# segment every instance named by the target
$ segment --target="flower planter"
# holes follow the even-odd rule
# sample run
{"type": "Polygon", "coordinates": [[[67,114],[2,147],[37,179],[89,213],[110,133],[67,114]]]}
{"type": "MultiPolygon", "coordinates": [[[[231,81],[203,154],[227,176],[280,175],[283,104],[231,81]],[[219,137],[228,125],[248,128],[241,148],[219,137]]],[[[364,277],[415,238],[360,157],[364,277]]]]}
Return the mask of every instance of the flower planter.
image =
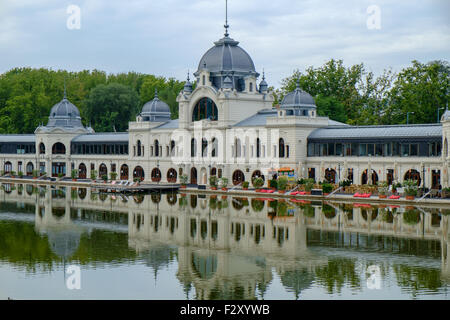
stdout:
{"type": "Polygon", "coordinates": [[[72,181],[77,181],[77,179],[72,179],[72,181]]]}
{"type": "Polygon", "coordinates": [[[220,198],[225,199],[227,199],[228,196],[224,195],[220,198]]]}
{"type": "Polygon", "coordinates": [[[323,193],[324,196],[327,196],[331,193],[323,193]]]}
{"type": "Polygon", "coordinates": [[[281,194],[284,194],[285,192],[285,190],[279,190],[277,191],[281,194]]]}
{"type": "Polygon", "coordinates": [[[217,190],[217,187],[211,187],[211,190],[217,190]]]}
{"type": "Polygon", "coordinates": [[[248,188],[243,188],[243,190],[248,190],[248,188]]]}
{"type": "Polygon", "coordinates": [[[381,199],[383,199],[387,198],[387,195],[379,195],[380,200],[381,199]]]}
{"type": "Polygon", "coordinates": [[[311,195],[311,191],[304,191],[306,192],[305,195],[311,195]]]}
{"type": "Polygon", "coordinates": [[[227,188],[223,188],[220,190],[224,191],[227,191],[227,188]]]}
{"type": "Polygon", "coordinates": [[[217,197],[217,195],[211,195],[210,197],[214,199],[218,198],[217,197]]]}
{"type": "Polygon", "coordinates": [[[186,189],[186,185],[181,185],[180,188],[182,189],[186,189]]]}
{"type": "Polygon", "coordinates": [[[406,200],[414,200],[415,198],[415,196],[406,195],[406,200]]]}

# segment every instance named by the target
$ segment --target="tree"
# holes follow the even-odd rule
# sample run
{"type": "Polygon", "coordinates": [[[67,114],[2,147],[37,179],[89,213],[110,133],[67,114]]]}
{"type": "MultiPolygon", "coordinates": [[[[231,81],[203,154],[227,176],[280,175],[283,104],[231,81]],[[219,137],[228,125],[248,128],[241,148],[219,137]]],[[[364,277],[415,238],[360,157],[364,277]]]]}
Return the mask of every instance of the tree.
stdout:
{"type": "Polygon", "coordinates": [[[94,126],[96,131],[108,132],[117,131],[122,132],[127,130],[129,121],[134,119],[138,112],[139,98],[137,92],[133,89],[125,85],[114,83],[106,85],[101,84],[92,89],[86,102],[86,109],[85,116],[90,123],[94,126]]]}

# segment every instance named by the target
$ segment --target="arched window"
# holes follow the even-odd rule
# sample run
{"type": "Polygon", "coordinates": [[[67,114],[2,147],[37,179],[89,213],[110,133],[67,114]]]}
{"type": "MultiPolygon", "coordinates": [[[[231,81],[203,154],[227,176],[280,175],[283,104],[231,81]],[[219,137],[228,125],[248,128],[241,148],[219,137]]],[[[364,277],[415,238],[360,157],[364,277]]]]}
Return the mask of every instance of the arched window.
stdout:
{"type": "Polygon", "coordinates": [[[177,171],[174,169],[172,168],[168,170],[167,175],[167,181],[170,183],[175,183],[177,179],[177,171]]]}
{"type": "Polygon", "coordinates": [[[325,171],[325,179],[330,183],[336,183],[336,171],[333,169],[329,169],[328,167],[325,171]]]}
{"type": "Polygon", "coordinates": [[[417,182],[417,186],[420,186],[421,184],[421,179],[420,174],[417,170],[413,169],[411,169],[407,171],[404,177],[404,180],[413,180],[417,182]]]}
{"type": "Polygon", "coordinates": [[[159,157],[160,155],[159,141],[158,140],[154,140],[154,147],[155,153],[155,157],[159,157]]]}
{"type": "Polygon", "coordinates": [[[161,172],[158,168],[154,168],[151,173],[151,180],[154,182],[159,182],[161,179],[161,172]]]}
{"type": "Polygon", "coordinates": [[[11,172],[12,170],[12,163],[8,161],[9,162],[5,162],[4,167],[4,172],[5,174],[11,172]]]}
{"type": "Polygon", "coordinates": [[[251,82],[249,86],[249,91],[252,92],[253,92],[253,83],[251,82]]]}
{"type": "Polygon", "coordinates": [[[213,157],[217,157],[218,155],[218,142],[216,138],[214,138],[216,137],[212,138],[212,149],[211,156],[213,157]]]}
{"type": "Polygon", "coordinates": [[[448,142],[447,138],[445,138],[444,143],[444,148],[443,152],[444,151],[443,153],[445,157],[448,157],[449,156],[448,151],[448,142]]]}
{"type": "Polygon", "coordinates": [[[258,137],[256,140],[256,157],[259,158],[260,156],[260,151],[261,147],[260,140],[258,137]]]}
{"type": "Polygon", "coordinates": [[[284,158],[285,154],[285,147],[284,140],[285,139],[281,138],[279,140],[279,158],[284,158]]]}
{"type": "Polygon", "coordinates": [[[218,110],[216,104],[209,98],[204,98],[200,99],[195,106],[192,115],[192,121],[198,121],[204,119],[209,119],[213,121],[217,121],[218,119],[218,110]]]}
{"type": "Polygon", "coordinates": [[[195,157],[197,153],[197,143],[195,138],[192,138],[191,141],[191,157],[195,157]]]}
{"type": "Polygon", "coordinates": [[[107,175],[107,167],[106,165],[102,163],[99,168],[99,176],[100,178],[104,176],[105,175],[107,175]]]}
{"type": "Polygon", "coordinates": [[[137,156],[141,156],[142,152],[141,151],[141,142],[139,139],[137,142],[137,156]]]}
{"type": "Polygon", "coordinates": [[[232,177],[233,181],[233,185],[237,185],[245,181],[245,177],[244,173],[240,170],[235,170],[232,177]]]}
{"type": "Polygon", "coordinates": [[[234,149],[235,151],[235,157],[241,157],[241,144],[240,139],[236,138],[235,141],[234,149]]]}
{"type": "Polygon", "coordinates": [[[128,180],[129,174],[129,170],[128,165],[124,164],[123,164],[120,169],[120,179],[123,180],[128,180]]]}
{"type": "Polygon", "coordinates": [[[78,177],[81,179],[86,179],[87,175],[87,169],[85,164],[83,163],[82,162],[79,166],[78,173],[78,177]]]}
{"type": "Polygon", "coordinates": [[[143,181],[145,177],[145,174],[143,168],[139,166],[138,166],[134,168],[133,173],[133,180],[138,179],[141,181],[143,181]]]}
{"type": "Polygon", "coordinates": [[[66,153],[66,149],[63,143],[57,142],[59,143],[55,143],[52,148],[52,154],[64,154],[66,153]]]}
{"type": "Polygon", "coordinates": [[[28,162],[28,164],[26,166],[26,175],[32,175],[34,168],[34,166],[32,162],[28,162]]]}
{"type": "Polygon", "coordinates": [[[207,157],[207,154],[208,150],[207,152],[208,143],[206,139],[207,138],[202,138],[202,157],[207,157]]]}
{"type": "Polygon", "coordinates": [[[170,154],[171,156],[175,156],[175,141],[173,140],[171,140],[170,145],[170,154]]]}
{"type": "Polygon", "coordinates": [[[40,143],[39,146],[39,154],[45,154],[45,147],[44,143],[40,143]]]}

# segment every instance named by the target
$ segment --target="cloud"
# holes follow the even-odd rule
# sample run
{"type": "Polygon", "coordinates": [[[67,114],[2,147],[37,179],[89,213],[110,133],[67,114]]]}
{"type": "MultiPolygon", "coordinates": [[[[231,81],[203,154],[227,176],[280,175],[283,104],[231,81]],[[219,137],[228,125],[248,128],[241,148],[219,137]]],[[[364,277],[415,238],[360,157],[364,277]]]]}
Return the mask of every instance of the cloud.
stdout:
{"type": "MultiPolygon", "coordinates": [[[[224,34],[224,1],[196,0],[187,1],[177,0],[156,1],[138,0],[125,1],[115,0],[73,0],[67,1],[47,0],[43,1],[19,0],[6,4],[0,13],[0,72],[22,66],[62,68],[70,70],[101,69],[110,72],[136,71],[184,79],[187,69],[195,71],[202,55],[224,34]],[[67,15],[66,8],[73,3],[81,8],[81,30],[69,30],[66,26],[67,15]]],[[[258,70],[265,68],[269,84],[279,86],[280,80],[291,74],[294,69],[304,70],[310,66],[318,67],[330,58],[343,59],[345,64],[349,65],[363,62],[369,70],[379,73],[391,66],[396,72],[415,59],[425,62],[436,59],[449,59],[450,45],[449,2],[445,0],[424,1],[351,0],[343,1],[249,0],[243,1],[229,0],[230,33],[252,57],[258,70]],[[368,30],[366,24],[368,16],[366,10],[369,5],[378,5],[380,9],[381,30],[368,30]]]]}

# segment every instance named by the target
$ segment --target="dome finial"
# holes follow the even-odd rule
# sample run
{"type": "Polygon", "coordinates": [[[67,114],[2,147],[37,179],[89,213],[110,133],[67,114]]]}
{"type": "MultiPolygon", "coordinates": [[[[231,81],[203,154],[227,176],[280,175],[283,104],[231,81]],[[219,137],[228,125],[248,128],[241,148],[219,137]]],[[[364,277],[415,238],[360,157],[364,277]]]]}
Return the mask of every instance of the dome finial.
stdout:
{"type": "Polygon", "coordinates": [[[262,80],[265,80],[265,71],[263,67],[263,71],[262,80]]]}
{"type": "Polygon", "coordinates": [[[300,89],[300,80],[301,79],[297,78],[296,83],[296,88],[299,89],[300,89]]]}
{"type": "Polygon", "coordinates": [[[66,77],[64,77],[64,94],[63,99],[67,99],[66,88],[66,77]]]}
{"type": "Polygon", "coordinates": [[[189,74],[190,73],[188,69],[187,78],[188,83],[190,81],[189,74]]]}
{"type": "Polygon", "coordinates": [[[226,0],[226,18],[224,28],[225,26],[225,37],[228,37],[229,36],[228,29],[229,28],[228,21],[228,11],[227,9],[228,5],[228,1],[226,0]]]}
{"type": "Polygon", "coordinates": [[[158,92],[156,87],[155,90],[155,94],[154,99],[157,99],[158,97],[158,92]]]}

